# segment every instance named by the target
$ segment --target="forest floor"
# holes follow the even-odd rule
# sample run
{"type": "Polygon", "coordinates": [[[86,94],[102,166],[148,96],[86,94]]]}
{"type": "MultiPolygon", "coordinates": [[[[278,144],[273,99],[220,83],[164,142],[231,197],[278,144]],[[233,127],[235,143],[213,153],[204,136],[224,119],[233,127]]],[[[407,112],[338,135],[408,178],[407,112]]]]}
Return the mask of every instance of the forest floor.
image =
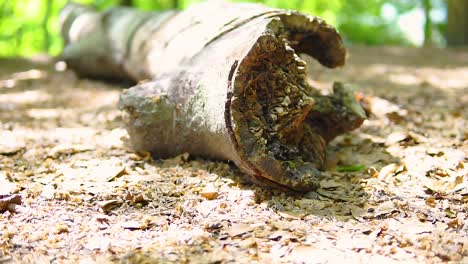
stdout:
{"type": "Polygon", "coordinates": [[[360,92],[370,116],[359,130],[336,139],[329,147],[329,162],[318,190],[300,196],[256,186],[232,164],[205,160],[185,155],[166,160],[153,160],[148,153],[135,153],[130,149],[121,113],[116,106],[119,95],[124,86],[78,78],[70,71],[58,71],[44,58],[0,59],[0,263],[88,262],[165,263],[384,263],[468,263],[468,127],[468,50],[411,49],[388,47],[352,47],[346,68],[331,71],[311,64],[310,76],[317,87],[330,87],[333,80],[346,82],[360,92]]]}

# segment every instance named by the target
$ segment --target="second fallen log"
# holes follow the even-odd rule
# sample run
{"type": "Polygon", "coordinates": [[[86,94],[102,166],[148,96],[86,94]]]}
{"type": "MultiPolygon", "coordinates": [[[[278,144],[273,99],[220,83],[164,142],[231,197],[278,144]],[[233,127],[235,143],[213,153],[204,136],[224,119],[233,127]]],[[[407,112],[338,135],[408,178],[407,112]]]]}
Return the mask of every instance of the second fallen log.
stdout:
{"type": "MultiPolygon", "coordinates": [[[[219,3],[208,2],[195,6],[175,15],[166,16],[162,23],[159,14],[154,17],[146,13],[125,9],[112,9],[103,14],[92,11],[83,12],[93,14],[100,30],[98,34],[89,29],[69,43],[73,48],[65,49],[63,56],[77,72],[100,76],[82,65],[92,56],[100,57],[113,72],[102,67],[98,69],[105,78],[120,75],[138,80],[150,77],[151,81],[140,84],[122,93],[119,106],[128,116],[127,126],[134,149],[150,151],[156,156],[167,157],[187,152],[204,157],[231,160],[243,171],[264,184],[300,191],[307,191],[314,188],[325,160],[326,144],[338,135],[356,128],[361,124],[365,117],[364,111],[349,92],[339,83],[335,84],[333,94],[324,96],[306,82],[307,63],[298,56],[299,52],[309,54],[326,67],[338,67],[344,64],[346,53],[341,37],[334,29],[319,18],[296,12],[268,8],[260,5],[219,3]],[[100,42],[100,52],[91,51],[87,40],[92,33],[100,42]],[[117,20],[121,24],[107,23],[111,18],[117,20]]],[[[81,16],[69,11],[70,17],[67,23],[72,23],[81,16]]]]}

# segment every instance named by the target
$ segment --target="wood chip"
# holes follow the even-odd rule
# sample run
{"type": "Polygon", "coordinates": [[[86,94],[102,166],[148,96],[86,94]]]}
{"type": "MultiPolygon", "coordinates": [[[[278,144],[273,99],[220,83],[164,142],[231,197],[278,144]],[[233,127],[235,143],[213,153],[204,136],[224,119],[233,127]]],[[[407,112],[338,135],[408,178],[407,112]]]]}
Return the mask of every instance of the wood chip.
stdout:
{"type": "Polygon", "coordinates": [[[121,206],[122,204],[122,202],[118,200],[106,200],[108,201],[104,201],[98,202],[98,204],[103,213],[108,213],[114,209],[121,206]]]}
{"type": "Polygon", "coordinates": [[[6,195],[0,195],[0,212],[8,211],[13,212],[15,211],[15,207],[16,205],[20,205],[22,204],[22,200],[21,195],[15,194],[8,194],[6,195]]]}
{"type": "Polygon", "coordinates": [[[139,222],[139,221],[138,221],[133,220],[129,221],[121,223],[121,227],[125,229],[134,230],[143,229],[147,228],[147,225],[144,223],[139,222]]]}
{"type": "Polygon", "coordinates": [[[217,190],[213,184],[211,184],[207,186],[200,192],[200,195],[208,200],[213,200],[218,198],[219,194],[218,190],[217,190]]]}

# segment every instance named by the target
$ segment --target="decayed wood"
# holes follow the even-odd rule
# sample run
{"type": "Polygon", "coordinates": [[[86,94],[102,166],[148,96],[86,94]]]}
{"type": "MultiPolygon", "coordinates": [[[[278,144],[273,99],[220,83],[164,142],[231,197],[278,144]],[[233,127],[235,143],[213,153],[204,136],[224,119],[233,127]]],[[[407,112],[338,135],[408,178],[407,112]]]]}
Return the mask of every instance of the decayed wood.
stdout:
{"type": "Polygon", "coordinates": [[[100,13],[79,5],[70,5],[62,11],[62,33],[67,44],[62,56],[78,73],[95,77],[130,78],[134,80],[152,79],[122,92],[119,106],[128,116],[128,130],[135,149],[151,151],[155,156],[166,157],[186,152],[204,157],[234,161],[243,171],[264,184],[300,191],[306,191],[314,188],[325,160],[325,145],[336,136],[358,127],[365,118],[364,112],[351,93],[336,82],[333,95],[323,96],[305,81],[307,63],[296,54],[307,53],[324,65],[332,68],[344,65],[346,53],[342,40],[336,30],[319,18],[292,11],[273,9],[261,5],[206,2],[192,7],[180,13],[145,13],[125,8],[116,8],[100,13]]]}

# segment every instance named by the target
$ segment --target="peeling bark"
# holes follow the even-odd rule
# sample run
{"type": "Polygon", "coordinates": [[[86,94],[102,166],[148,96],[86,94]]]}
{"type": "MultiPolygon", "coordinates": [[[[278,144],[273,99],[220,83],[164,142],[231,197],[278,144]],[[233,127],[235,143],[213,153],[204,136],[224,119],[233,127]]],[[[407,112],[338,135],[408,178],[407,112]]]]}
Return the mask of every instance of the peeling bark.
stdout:
{"type": "Polygon", "coordinates": [[[123,92],[118,106],[128,115],[127,127],[135,149],[149,151],[160,157],[168,157],[186,152],[209,158],[231,160],[243,171],[262,184],[299,191],[307,191],[315,188],[325,157],[325,145],[337,135],[359,127],[366,115],[353,96],[339,83],[335,83],[333,95],[324,96],[306,82],[307,63],[297,55],[303,53],[309,54],[325,66],[332,68],[344,65],[346,53],[342,40],[336,30],[319,18],[292,11],[273,9],[261,5],[206,2],[192,7],[180,13],[146,13],[124,8],[116,8],[100,13],[82,6],[70,5],[62,12],[62,31],[67,45],[62,55],[72,68],[82,75],[111,78],[122,77],[135,80],[152,79],[123,92]]]}

